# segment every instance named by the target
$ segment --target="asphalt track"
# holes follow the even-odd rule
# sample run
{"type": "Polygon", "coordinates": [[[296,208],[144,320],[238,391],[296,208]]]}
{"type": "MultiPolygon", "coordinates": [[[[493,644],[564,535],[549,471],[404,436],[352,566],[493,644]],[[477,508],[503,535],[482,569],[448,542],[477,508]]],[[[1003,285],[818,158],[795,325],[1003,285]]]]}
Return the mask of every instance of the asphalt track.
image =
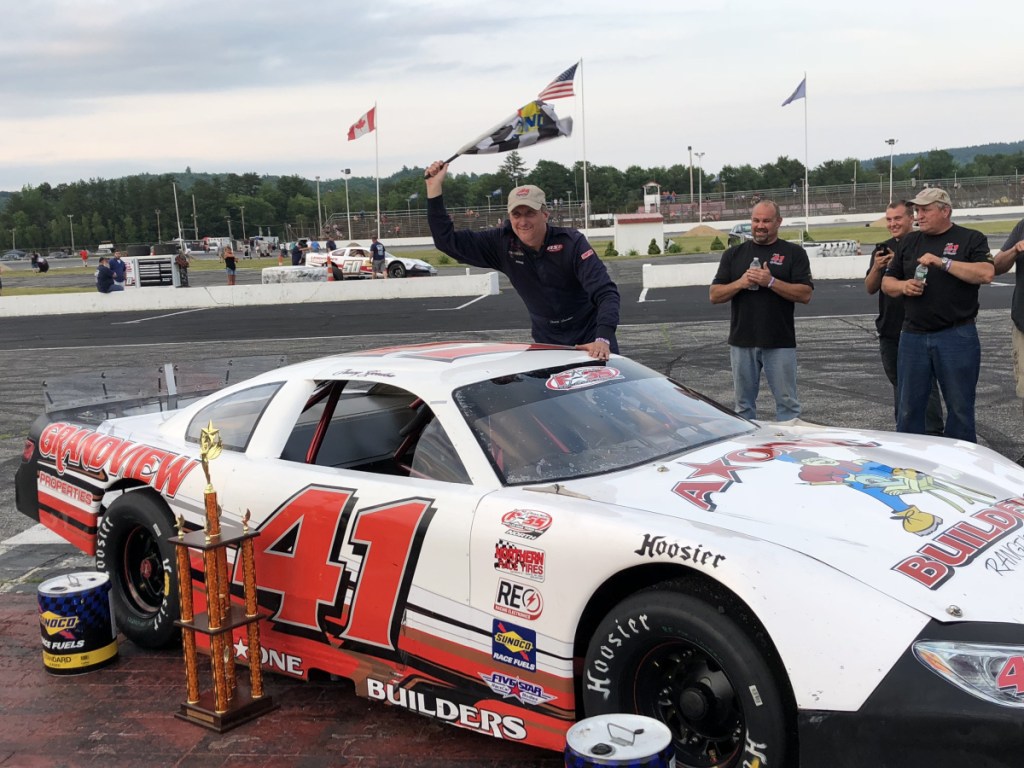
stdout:
{"type": "MultiPolygon", "coordinates": [[[[49,711],[76,729],[63,737],[99,761],[80,764],[130,766],[143,752],[101,752],[137,733],[165,733],[153,743],[164,747],[153,764],[196,765],[363,765],[560,766],[559,756],[501,743],[434,724],[416,716],[363,702],[342,686],[297,685],[273,678],[274,694],[283,700],[280,723],[320,756],[285,755],[291,746],[270,744],[260,727],[240,729],[235,737],[196,736],[167,721],[179,700],[180,658],[137,653],[130,643],[123,648],[122,677],[101,674],[83,688],[64,687],[66,696],[146,698],[147,704],[133,704],[122,728],[110,724],[110,706],[76,707],[60,716],[71,702],[38,701],[54,686],[39,669],[33,594],[40,581],[58,572],[92,569],[91,560],[62,543],[44,543],[14,506],[13,479],[29,424],[43,409],[41,383],[49,377],[119,367],[272,354],[287,355],[289,361],[372,346],[459,338],[529,341],[528,320],[520,300],[504,283],[501,295],[477,300],[393,301],[239,308],[168,313],[104,314],[47,318],[11,318],[0,324],[0,574],[0,604],[10,610],[5,645],[9,670],[0,699],[0,711],[49,711]],[[365,759],[334,757],[330,750],[361,743],[372,746],[365,759]],[[138,684],[143,680],[160,682],[148,695],[138,684]],[[20,691],[27,686],[39,691],[36,699],[20,691]],[[434,759],[409,757],[425,749],[434,759]],[[172,740],[188,742],[175,752],[172,740]],[[320,741],[303,740],[312,732],[320,741]]],[[[891,389],[881,370],[873,324],[877,299],[866,295],[859,281],[821,281],[809,306],[799,306],[797,327],[800,393],[806,421],[846,427],[887,430],[893,427],[891,389]]],[[[640,305],[640,261],[612,265],[624,300],[618,337],[622,352],[727,404],[733,403],[727,344],[729,306],[711,306],[704,287],[657,290],[640,305]]],[[[977,410],[979,442],[1015,460],[1024,452],[1024,416],[1013,390],[1009,314],[1012,274],[981,290],[983,309],[977,321],[984,351],[977,410]]],[[[32,746],[1,753],[0,764],[20,765],[32,746]]],[[[758,414],[771,419],[771,399],[761,394],[758,414]]],[[[195,278],[223,281],[222,273],[194,273],[195,278]]],[[[133,749],[151,751],[139,742],[133,749]]]]}

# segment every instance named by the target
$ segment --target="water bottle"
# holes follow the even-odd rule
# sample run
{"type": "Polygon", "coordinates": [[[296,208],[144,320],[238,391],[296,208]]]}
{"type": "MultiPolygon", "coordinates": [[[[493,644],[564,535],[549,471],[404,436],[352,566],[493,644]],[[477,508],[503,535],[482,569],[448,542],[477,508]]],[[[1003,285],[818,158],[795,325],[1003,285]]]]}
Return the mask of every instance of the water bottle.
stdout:
{"type": "Polygon", "coordinates": [[[914,279],[926,284],[927,280],[928,268],[926,265],[919,263],[916,268],[914,274],[914,279]]]}
{"type": "MultiPolygon", "coordinates": [[[[752,269],[761,269],[761,264],[756,255],[752,260],[750,267],[752,269]]],[[[759,290],[759,285],[755,284],[747,288],[750,290],[759,290]]]]}

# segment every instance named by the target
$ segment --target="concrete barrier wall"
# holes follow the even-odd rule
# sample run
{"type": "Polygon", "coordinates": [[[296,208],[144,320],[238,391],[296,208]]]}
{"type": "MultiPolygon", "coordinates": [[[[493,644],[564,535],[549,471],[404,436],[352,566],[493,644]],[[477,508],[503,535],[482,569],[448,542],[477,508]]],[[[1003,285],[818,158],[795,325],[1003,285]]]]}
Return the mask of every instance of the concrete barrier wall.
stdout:
{"type": "Polygon", "coordinates": [[[298,283],[267,285],[247,285],[181,288],[158,287],[133,289],[109,294],[87,293],[3,297],[0,301],[0,317],[39,316],[102,312],[131,312],[194,309],[199,308],[371,300],[494,295],[499,293],[499,275],[494,272],[473,275],[380,280],[358,280],[339,282],[298,283]]]}

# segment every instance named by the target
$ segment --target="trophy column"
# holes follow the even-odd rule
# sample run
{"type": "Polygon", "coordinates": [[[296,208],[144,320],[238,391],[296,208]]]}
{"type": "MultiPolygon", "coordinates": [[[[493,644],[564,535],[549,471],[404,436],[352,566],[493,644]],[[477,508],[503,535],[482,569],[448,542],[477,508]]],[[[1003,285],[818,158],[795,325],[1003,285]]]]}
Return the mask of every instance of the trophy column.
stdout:
{"type": "Polygon", "coordinates": [[[222,446],[219,434],[211,422],[201,433],[200,458],[207,482],[204,492],[206,516],[204,529],[185,533],[183,518],[178,518],[178,536],[170,540],[177,548],[180,619],[177,624],[182,627],[186,681],[186,699],[175,716],[222,733],[278,707],[263,691],[259,621],[266,616],[258,611],[253,539],[259,535],[248,528],[250,513],[246,511],[241,528],[221,524],[217,495],[210,480],[209,462],[221,454],[222,446]],[[236,678],[233,645],[234,629],[247,627],[250,680],[248,692],[241,689],[236,678]],[[193,596],[190,549],[202,553],[207,612],[196,614],[193,596]],[[212,678],[212,689],[200,693],[196,633],[209,637],[212,678]],[[243,579],[243,605],[232,604],[227,555],[228,548],[236,549],[236,562],[240,562],[243,579]]]}

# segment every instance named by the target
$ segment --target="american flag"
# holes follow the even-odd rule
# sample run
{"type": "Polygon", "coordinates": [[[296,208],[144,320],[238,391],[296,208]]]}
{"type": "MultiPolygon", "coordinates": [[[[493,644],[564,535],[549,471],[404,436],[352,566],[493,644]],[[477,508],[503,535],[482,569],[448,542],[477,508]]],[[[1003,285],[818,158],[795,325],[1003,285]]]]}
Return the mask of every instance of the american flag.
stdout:
{"type": "Polygon", "coordinates": [[[538,94],[538,99],[544,101],[560,98],[570,97],[574,95],[573,86],[573,80],[578,65],[578,61],[558,76],[545,88],[538,94]]]}

